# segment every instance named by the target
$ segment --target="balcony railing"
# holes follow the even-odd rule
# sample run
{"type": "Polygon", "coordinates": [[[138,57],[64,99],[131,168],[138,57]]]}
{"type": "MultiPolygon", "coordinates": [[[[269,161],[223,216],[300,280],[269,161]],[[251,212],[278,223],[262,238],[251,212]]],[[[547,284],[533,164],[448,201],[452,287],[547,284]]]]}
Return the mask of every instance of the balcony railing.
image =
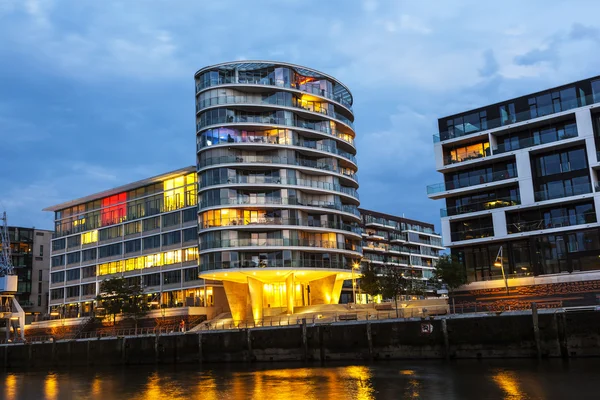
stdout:
{"type": "Polygon", "coordinates": [[[595,213],[584,213],[567,216],[547,218],[538,220],[528,221],[519,221],[507,224],[507,230],[509,234],[549,229],[579,225],[597,222],[595,213]]]}
{"type": "Polygon", "coordinates": [[[468,179],[460,179],[458,182],[450,181],[427,186],[427,193],[430,194],[436,193],[462,188],[509,179],[516,177],[516,171],[508,170],[504,171],[499,171],[488,174],[482,174],[478,176],[469,177],[468,179]]]}
{"type": "Polygon", "coordinates": [[[292,157],[291,158],[275,156],[223,156],[219,157],[210,157],[202,158],[198,164],[198,168],[203,168],[209,166],[223,164],[257,163],[266,164],[278,164],[293,165],[331,171],[345,176],[357,182],[358,180],[358,174],[346,168],[340,167],[333,163],[327,163],[311,160],[299,159],[292,157]]]}
{"type": "Polygon", "coordinates": [[[504,198],[499,198],[484,202],[468,204],[463,206],[459,206],[440,209],[440,213],[441,217],[445,217],[481,211],[512,206],[520,204],[520,197],[506,197],[504,198]]]}
{"type": "Polygon", "coordinates": [[[263,85],[286,88],[289,88],[331,99],[351,110],[352,110],[352,104],[344,99],[341,95],[336,95],[332,92],[325,91],[324,89],[317,88],[311,85],[292,83],[287,83],[281,80],[274,79],[265,77],[266,78],[250,79],[236,79],[232,77],[227,79],[211,80],[205,83],[196,84],[196,93],[208,87],[238,83],[242,84],[263,85]]]}
{"type": "Polygon", "coordinates": [[[487,152],[479,151],[473,151],[462,153],[456,157],[449,155],[444,156],[444,165],[448,165],[472,160],[486,157],[491,155],[488,150],[487,152]]]}
{"type": "Polygon", "coordinates": [[[352,268],[352,264],[341,262],[334,260],[321,260],[321,261],[306,259],[299,259],[282,260],[278,259],[273,260],[269,259],[265,259],[258,261],[251,260],[229,261],[210,263],[200,263],[200,271],[207,271],[227,269],[248,268],[288,268],[292,269],[311,268],[342,269],[350,271],[352,268]]]}
{"type": "Polygon", "coordinates": [[[591,193],[592,191],[592,187],[590,183],[586,183],[584,184],[579,184],[567,187],[564,186],[557,190],[557,189],[537,191],[534,193],[535,201],[543,201],[573,196],[591,193]]]}
{"type": "Polygon", "coordinates": [[[494,235],[494,231],[493,226],[488,226],[490,227],[485,227],[476,229],[472,229],[456,231],[451,231],[451,239],[453,242],[467,240],[490,237],[494,235]]]}
{"type": "Polygon", "coordinates": [[[200,249],[203,250],[218,248],[243,247],[302,247],[335,249],[362,252],[362,249],[360,245],[344,242],[328,241],[305,239],[268,238],[264,239],[255,239],[251,238],[245,239],[229,239],[208,241],[200,239],[200,249]]]}
{"type": "Polygon", "coordinates": [[[339,223],[331,221],[308,220],[289,218],[263,217],[261,218],[251,219],[239,218],[225,218],[208,220],[204,220],[200,222],[201,229],[206,229],[224,226],[249,226],[272,225],[287,225],[335,229],[349,231],[358,234],[362,234],[362,229],[357,225],[339,223]]]}
{"type": "Polygon", "coordinates": [[[505,118],[497,118],[484,121],[477,125],[470,125],[474,128],[468,132],[463,132],[458,130],[441,132],[433,135],[433,141],[436,142],[444,141],[460,137],[467,136],[485,131],[491,129],[497,128],[508,125],[539,118],[577,108],[582,106],[594,104],[600,102],[598,95],[587,95],[572,101],[565,101],[560,103],[560,109],[555,109],[550,107],[542,111],[543,115],[532,115],[530,110],[523,111],[518,113],[512,114],[505,118]]]}
{"type": "Polygon", "coordinates": [[[493,148],[493,153],[494,155],[517,150],[521,149],[554,142],[574,138],[578,136],[577,134],[566,133],[562,134],[558,134],[557,138],[554,140],[547,141],[543,143],[541,142],[540,138],[531,137],[522,139],[518,141],[518,144],[508,143],[500,143],[497,147],[493,148]]]}
{"type": "Polygon", "coordinates": [[[248,205],[252,206],[259,205],[295,205],[309,207],[316,207],[326,209],[333,209],[352,214],[360,218],[360,213],[357,207],[334,202],[320,201],[309,201],[307,202],[301,201],[296,198],[278,197],[274,198],[264,197],[257,197],[255,198],[223,198],[211,201],[200,201],[199,205],[200,209],[216,206],[229,205],[248,205]]]}
{"type": "Polygon", "coordinates": [[[301,186],[338,192],[358,199],[359,197],[357,190],[353,188],[346,187],[336,184],[325,182],[302,179],[264,176],[237,176],[222,179],[211,182],[210,183],[203,180],[200,186],[202,188],[218,185],[229,184],[267,184],[288,185],[301,186]]]}
{"type": "Polygon", "coordinates": [[[329,116],[336,119],[354,129],[353,123],[347,118],[337,114],[333,111],[329,112],[325,107],[318,108],[302,106],[302,105],[295,102],[286,102],[270,97],[266,99],[258,98],[255,96],[243,96],[238,95],[234,96],[221,96],[197,101],[196,110],[198,112],[210,106],[219,105],[244,104],[272,105],[286,107],[296,108],[301,110],[308,111],[329,116]]]}
{"type": "Polygon", "coordinates": [[[333,146],[329,146],[316,142],[300,140],[291,140],[293,139],[277,136],[255,135],[232,136],[228,134],[228,137],[216,142],[214,141],[209,145],[205,144],[203,139],[197,142],[197,152],[206,147],[222,144],[243,143],[263,143],[270,144],[287,145],[301,147],[323,151],[341,156],[351,161],[355,164],[357,163],[356,157],[349,153],[341,150],[333,146]]]}

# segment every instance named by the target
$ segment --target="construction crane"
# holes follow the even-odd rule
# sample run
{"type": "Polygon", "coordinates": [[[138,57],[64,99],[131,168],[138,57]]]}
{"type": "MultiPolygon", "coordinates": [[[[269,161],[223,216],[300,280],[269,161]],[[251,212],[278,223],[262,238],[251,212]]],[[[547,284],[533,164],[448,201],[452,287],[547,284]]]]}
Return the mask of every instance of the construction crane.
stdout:
{"type": "Polygon", "coordinates": [[[12,261],[10,241],[6,212],[3,212],[1,220],[0,231],[0,319],[6,319],[5,329],[7,342],[10,338],[10,327],[14,325],[14,331],[17,332],[17,328],[20,328],[20,335],[22,340],[24,340],[25,314],[18,302],[15,296],[18,288],[18,277],[15,273],[12,261]]]}

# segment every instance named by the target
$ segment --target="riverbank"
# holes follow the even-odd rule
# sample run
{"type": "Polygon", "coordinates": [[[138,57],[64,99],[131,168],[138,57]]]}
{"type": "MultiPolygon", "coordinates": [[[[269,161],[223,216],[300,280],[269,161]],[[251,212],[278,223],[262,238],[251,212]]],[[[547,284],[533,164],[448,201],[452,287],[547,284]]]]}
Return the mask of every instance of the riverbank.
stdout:
{"type": "Polygon", "coordinates": [[[0,346],[0,368],[37,368],[118,365],[261,362],[280,361],[317,361],[323,363],[334,361],[401,359],[446,359],[491,358],[563,358],[600,356],[600,311],[587,311],[541,310],[490,314],[479,314],[421,319],[340,322],[328,324],[304,324],[287,327],[264,327],[140,336],[83,339],[45,343],[10,344],[0,346]]]}

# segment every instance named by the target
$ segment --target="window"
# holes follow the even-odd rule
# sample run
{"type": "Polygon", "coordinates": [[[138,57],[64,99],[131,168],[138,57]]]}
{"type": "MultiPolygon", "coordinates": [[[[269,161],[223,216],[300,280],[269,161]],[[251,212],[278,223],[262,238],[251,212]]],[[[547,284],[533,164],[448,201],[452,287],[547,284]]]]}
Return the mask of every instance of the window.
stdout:
{"type": "Polygon", "coordinates": [[[40,306],[42,306],[42,296],[40,295],[38,295],[37,304],[38,308],[40,306]]]}
{"type": "Polygon", "coordinates": [[[92,230],[94,231],[86,232],[81,234],[81,239],[83,245],[87,244],[96,243],[98,240],[98,231],[96,230],[92,230]]]}
{"type": "Polygon", "coordinates": [[[457,241],[468,240],[493,236],[494,232],[491,215],[486,217],[476,218],[474,219],[451,222],[451,241],[457,241]]]}
{"type": "Polygon", "coordinates": [[[83,262],[95,260],[97,255],[97,250],[96,248],[92,248],[92,249],[83,250],[82,253],[82,260],[83,262]]]}
{"type": "Polygon", "coordinates": [[[169,246],[182,243],[181,242],[181,231],[176,231],[172,232],[166,233],[162,235],[163,246],[169,246]]]}
{"type": "Polygon", "coordinates": [[[444,150],[444,164],[446,165],[470,160],[488,156],[490,155],[490,146],[488,142],[483,142],[485,143],[480,143],[463,146],[452,149],[444,150]]]}
{"type": "Polygon", "coordinates": [[[74,269],[71,269],[66,271],[66,279],[67,281],[78,280],[80,279],[80,269],[78,268],[74,269]]]}
{"type": "Polygon", "coordinates": [[[94,277],[96,276],[96,267],[95,265],[93,266],[89,266],[81,268],[81,275],[82,279],[94,277]]]}
{"type": "Polygon", "coordinates": [[[96,293],[96,284],[94,283],[91,283],[87,284],[81,285],[81,294],[82,296],[86,296],[95,295],[96,293]]]}
{"type": "Polygon", "coordinates": [[[44,271],[40,270],[38,272],[38,281],[42,281],[43,279],[43,272],[44,271]]]}
{"type": "Polygon", "coordinates": [[[143,275],[143,283],[144,287],[155,286],[160,286],[160,273],[153,273],[155,274],[143,275]]]}
{"type": "Polygon", "coordinates": [[[117,226],[109,228],[103,229],[99,231],[99,240],[102,241],[108,240],[120,237],[122,236],[121,227],[122,226],[117,226]]]}
{"type": "Polygon", "coordinates": [[[79,235],[75,236],[74,236],[67,238],[67,246],[68,248],[77,247],[81,245],[81,236],[79,235]]]}
{"type": "Polygon", "coordinates": [[[143,249],[146,250],[146,249],[159,248],[160,246],[160,235],[156,235],[144,238],[143,239],[143,249]]]}
{"type": "Polygon", "coordinates": [[[64,282],[65,278],[65,271],[59,271],[61,272],[56,272],[51,274],[51,283],[57,283],[64,282]]]}
{"type": "Polygon", "coordinates": [[[56,300],[65,298],[64,297],[64,288],[58,288],[56,289],[52,289],[50,292],[50,296],[51,300],[56,300]]]}
{"type": "Polygon", "coordinates": [[[69,298],[74,297],[78,297],[79,295],[79,291],[80,287],[78,286],[71,286],[66,288],[66,297],[69,298]]]}
{"type": "Polygon", "coordinates": [[[62,266],[65,264],[65,260],[66,258],[64,254],[63,255],[55,256],[53,256],[51,260],[52,266],[53,267],[57,267],[62,266]]]}
{"type": "Polygon", "coordinates": [[[125,249],[125,253],[129,253],[142,251],[141,250],[141,240],[139,239],[135,239],[137,240],[132,240],[124,242],[125,249]]]}
{"type": "Polygon", "coordinates": [[[142,225],[141,221],[136,221],[134,222],[128,223],[124,225],[124,234],[125,236],[134,234],[139,233],[140,233],[142,229],[142,225]]]}
{"type": "Polygon", "coordinates": [[[177,225],[180,223],[180,213],[178,212],[173,212],[175,213],[166,214],[162,216],[163,220],[163,226],[164,228],[177,225]]]}
{"type": "Polygon", "coordinates": [[[43,249],[44,249],[43,245],[40,245],[39,248],[39,256],[42,257],[43,257],[43,249]]]}
{"type": "Polygon", "coordinates": [[[155,217],[143,220],[143,231],[145,232],[157,229],[161,228],[160,227],[160,217],[155,217]]]}
{"type": "Polygon", "coordinates": [[[197,267],[192,267],[194,268],[188,268],[183,270],[184,274],[184,281],[186,282],[200,280],[199,276],[199,272],[197,267]]]}
{"type": "Polygon", "coordinates": [[[197,217],[197,209],[195,206],[194,208],[190,208],[183,210],[183,214],[182,219],[184,223],[187,222],[195,220],[197,217]]]}
{"type": "Polygon", "coordinates": [[[114,256],[122,254],[122,244],[120,243],[115,243],[117,244],[106,245],[108,246],[103,246],[98,248],[99,258],[114,256]]]}
{"type": "Polygon", "coordinates": [[[54,240],[52,242],[52,250],[55,251],[65,249],[66,245],[66,241],[63,237],[62,239],[54,240]]]}
{"type": "Polygon", "coordinates": [[[183,242],[197,241],[198,239],[198,234],[197,227],[193,227],[193,228],[186,229],[182,231],[183,233],[183,242]]]}
{"type": "Polygon", "coordinates": [[[67,254],[67,264],[78,263],[79,263],[81,258],[79,257],[81,256],[80,252],[73,252],[75,253],[71,253],[67,254]]]}
{"type": "Polygon", "coordinates": [[[180,283],[181,281],[181,271],[177,270],[178,271],[173,271],[163,272],[163,284],[167,285],[168,284],[180,283]]]}

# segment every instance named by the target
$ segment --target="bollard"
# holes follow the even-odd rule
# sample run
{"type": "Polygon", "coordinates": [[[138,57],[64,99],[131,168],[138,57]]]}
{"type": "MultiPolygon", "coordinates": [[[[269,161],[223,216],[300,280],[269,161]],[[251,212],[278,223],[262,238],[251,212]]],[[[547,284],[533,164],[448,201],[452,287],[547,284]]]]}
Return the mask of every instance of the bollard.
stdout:
{"type": "Polygon", "coordinates": [[[445,318],[441,320],[443,336],[444,340],[445,356],[446,360],[449,360],[450,356],[449,338],[447,326],[447,319],[445,318]]]}
{"type": "Polygon", "coordinates": [[[535,343],[536,347],[536,351],[538,359],[542,357],[541,351],[540,334],[539,329],[539,325],[538,310],[536,302],[532,303],[531,302],[532,317],[534,336],[535,343]]]}

